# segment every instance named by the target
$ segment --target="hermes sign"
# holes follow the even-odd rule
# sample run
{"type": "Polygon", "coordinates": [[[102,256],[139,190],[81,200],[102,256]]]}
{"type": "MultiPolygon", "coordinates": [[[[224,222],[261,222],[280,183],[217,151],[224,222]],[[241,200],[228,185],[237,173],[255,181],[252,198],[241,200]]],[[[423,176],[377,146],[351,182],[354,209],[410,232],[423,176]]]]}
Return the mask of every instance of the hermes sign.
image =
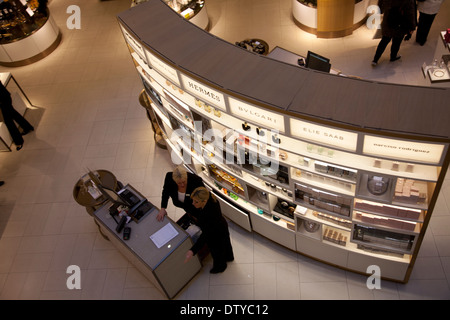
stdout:
{"type": "Polygon", "coordinates": [[[181,74],[181,79],[185,90],[193,94],[202,100],[210,104],[223,110],[226,110],[224,97],[222,93],[218,91],[212,89],[208,87],[201,83],[191,79],[185,75],[181,74]]]}
{"type": "Polygon", "coordinates": [[[337,148],[352,151],[356,151],[357,141],[358,135],[359,134],[355,133],[317,125],[307,122],[296,119],[291,118],[290,121],[291,134],[293,136],[307,140],[316,142],[327,145],[331,145],[337,148]]]}
{"type": "Polygon", "coordinates": [[[280,132],[285,132],[284,120],[284,116],[251,105],[230,97],[229,99],[230,107],[231,112],[235,115],[242,119],[248,120],[248,121],[259,124],[265,127],[274,129],[280,132]]]}
{"type": "Polygon", "coordinates": [[[417,162],[436,164],[440,162],[442,153],[444,149],[444,145],[398,140],[389,139],[372,136],[365,136],[364,141],[363,153],[371,155],[381,156],[417,162]]]}
{"type": "Polygon", "coordinates": [[[148,51],[146,50],[148,61],[154,69],[158,71],[170,81],[178,85],[180,85],[180,84],[176,70],[148,51]]]}

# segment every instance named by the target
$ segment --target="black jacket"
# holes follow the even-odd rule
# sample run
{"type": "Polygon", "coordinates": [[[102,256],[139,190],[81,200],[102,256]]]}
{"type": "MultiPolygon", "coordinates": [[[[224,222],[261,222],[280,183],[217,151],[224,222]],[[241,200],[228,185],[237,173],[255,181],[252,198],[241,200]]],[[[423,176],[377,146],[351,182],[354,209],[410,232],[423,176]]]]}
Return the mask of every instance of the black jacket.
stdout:
{"type": "Polygon", "coordinates": [[[0,107],[6,107],[10,108],[12,104],[11,94],[10,93],[6,88],[0,80],[0,107]]]}
{"type": "Polygon", "coordinates": [[[382,35],[390,38],[395,37],[402,37],[416,29],[416,9],[415,0],[379,0],[379,4],[381,11],[383,14],[383,20],[381,26],[382,31],[382,35]]]}
{"type": "Polygon", "coordinates": [[[195,255],[204,245],[206,243],[210,249],[214,249],[215,246],[220,246],[222,242],[229,238],[228,224],[222,214],[219,201],[210,197],[208,201],[203,209],[197,209],[191,214],[197,219],[197,224],[203,232],[197,241],[191,249],[195,255]]]}
{"type": "Polygon", "coordinates": [[[192,201],[190,198],[192,191],[199,187],[204,187],[202,179],[196,175],[189,172],[187,174],[187,183],[186,190],[185,199],[184,203],[178,200],[178,187],[176,183],[172,177],[172,172],[168,172],[165,177],[163,189],[162,191],[161,208],[167,208],[169,198],[171,198],[174,205],[177,207],[183,208],[186,212],[190,213],[194,209],[195,209],[192,205],[192,201]]]}

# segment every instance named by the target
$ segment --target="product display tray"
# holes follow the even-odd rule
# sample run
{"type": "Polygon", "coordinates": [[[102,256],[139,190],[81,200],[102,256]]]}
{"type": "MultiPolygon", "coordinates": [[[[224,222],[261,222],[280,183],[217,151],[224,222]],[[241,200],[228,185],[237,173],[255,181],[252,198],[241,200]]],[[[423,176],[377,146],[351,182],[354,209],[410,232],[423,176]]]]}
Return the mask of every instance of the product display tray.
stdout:
{"type": "Polygon", "coordinates": [[[450,81],[450,77],[449,70],[445,67],[441,68],[432,68],[428,69],[428,74],[431,82],[437,82],[446,81],[450,81]]]}

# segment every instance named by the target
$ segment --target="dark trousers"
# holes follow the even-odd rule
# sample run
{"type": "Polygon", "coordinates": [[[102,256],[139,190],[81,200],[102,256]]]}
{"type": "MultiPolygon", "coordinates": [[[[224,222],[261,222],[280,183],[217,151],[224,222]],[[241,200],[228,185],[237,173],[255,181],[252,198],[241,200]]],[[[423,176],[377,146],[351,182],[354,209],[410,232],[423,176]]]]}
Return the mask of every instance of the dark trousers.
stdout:
{"type": "Polygon", "coordinates": [[[427,40],[428,35],[436,14],[427,14],[420,12],[416,36],[416,40],[419,44],[424,45],[427,40]]]}
{"type": "Polygon", "coordinates": [[[0,106],[2,112],[3,120],[9,131],[15,145],[22,145],[24,142],[24,140],[16,125],[14,121],[25,131],[33,130],[33,126],[18,112],[13,108],[12,104],[6,103],[0,106]]]}
{"type": "Polygon", "coordinates": [[[213,268],[224,269],[226,266],[227,261],[232,261],[234,258],[232,247],[229,235],[221,239],[216,239],[213,241],[209,241],[208,245],[211,255],[213,259],[213,268]]]}
{"type": "Polygon", "coordinates": [[[390,41],[392,40],[390,58],[392,60],[396,58],[400,48],[401,43],[404,37],[392,37],[382,36],[382,38],[379,43],[373,60],[374,62],[378,62],[379,59],[385,50],[390,41]]]}

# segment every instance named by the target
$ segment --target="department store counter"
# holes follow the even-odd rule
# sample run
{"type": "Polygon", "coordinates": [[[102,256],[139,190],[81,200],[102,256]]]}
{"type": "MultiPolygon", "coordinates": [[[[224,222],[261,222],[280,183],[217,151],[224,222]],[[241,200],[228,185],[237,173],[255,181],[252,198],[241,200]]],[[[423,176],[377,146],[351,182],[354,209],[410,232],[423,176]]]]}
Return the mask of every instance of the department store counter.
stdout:
{"type": "Polygon", "coordinates": [[[174,298],[183,288],[201,269],[200,259],[195,255],[189,262],[184,263],[186,253],[192,246],[192,240],[183,228],[166,216],[162,222],[157,221],[156,217],[159,211],[156,207],[145,199],[141,194],[130,185],[126,185],[124,189],[131,191],[143,204],[141,212],[142,218],[137,222],[131,219],[125,226],[131,228],[131,233],[128,240],[124,240],[123,231],[117,232],[116,228],[120,219],[110,214],[110,208],[113,208],[113,202],[109,201],[94,212],[94,219],[98,224],[103,234],[107,235],[112,244],[147,278],[164,294],[170,299],[174,298]]]}

